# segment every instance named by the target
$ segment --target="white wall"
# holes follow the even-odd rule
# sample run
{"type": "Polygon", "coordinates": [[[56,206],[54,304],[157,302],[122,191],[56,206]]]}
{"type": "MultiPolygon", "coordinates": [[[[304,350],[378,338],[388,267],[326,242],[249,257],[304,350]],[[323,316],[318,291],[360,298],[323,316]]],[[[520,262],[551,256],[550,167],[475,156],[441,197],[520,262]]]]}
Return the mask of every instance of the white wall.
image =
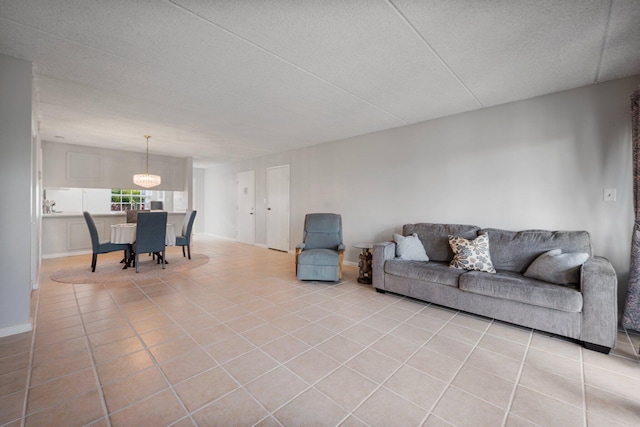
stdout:
{"type": "MultiPolygon", "coordinates": [[[[144,173],[146,166],[146,153],[140,153],[70,144],[65,144],[47,141],[43,141],[42,145],[43,157],[43,187],[74,188],[129,188],[136,187],[132,181],[133,175],[137,173],[144,173]]],[[[192,159],[149,154],[149,173],[160,175],[163,182],[153,190],[160,190],[184,191],[192,185],[187,183],[186,177],[191,177],[192,159]]]]}
{"type": "Polygon", "coordinates": [[[216,166],[206,170],[205,232],[232,238],[236,235],[235,175],[239,171],[256,170],[256,243],[266,243],[266,213],[263,200],[266,195],[266,167],[291,163],[291,246],[301,240],[304,215],[310,212],[335,212],[342,213],[347,260],[357,262],[358,250],[351,247],[355,242],[387,240],[406,223],[417,222],[461,223],[515,230],[532,228],[573,230],[584,229],[591,233],[595,253],[611,259],[620,279],[620,299],[625,296],[629,265],[630,235],[633,221],[631,173],[631,147],[629,95],[640,84],[640,75],[480,110],[246,161],[216,166]],[[617,203],[603,202],[603,188],[617,188],[617,203]]]}
{"type": "Polygon", "coordinates": [[[32,74],[31,63],[0,54],[0,124],[0,192],[3,204],[0,214],[0,292],[0,337],[31,330],[30,311],[32,238],[31,234],[32,156],[32,108],[32,74]]]}

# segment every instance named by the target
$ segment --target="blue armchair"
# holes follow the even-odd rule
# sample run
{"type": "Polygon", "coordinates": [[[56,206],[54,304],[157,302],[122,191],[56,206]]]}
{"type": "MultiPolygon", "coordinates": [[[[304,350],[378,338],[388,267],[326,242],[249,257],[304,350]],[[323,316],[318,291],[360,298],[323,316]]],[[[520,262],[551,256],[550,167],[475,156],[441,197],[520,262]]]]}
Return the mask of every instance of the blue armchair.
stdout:
{"type": "Polygon", "coordinates": [[[333,281],[339,281],[342,277],[342,266],[345,247],[342,236],[342,223],[340,214],[326,213],[306,214],[303,237],[303,243],[297,245],[295,257],[297,279],[302,280],[333,281]]]}
{"type": "Polygon", "coordinates": [[[176,246],[182,246],[183,258],[185,255],[185,246],[187,247],[188,259],[191,259],[190,246],[192,231],[193,224],[197,213],[198,212],[194,210],[190,212],[188,210],[185,215],[182,228],[181,235],[176,236],[176,246]]]}
{"type": "Polygon", "coordinates": [[[83,214],[88,227],[92,243],[92,253],[91,271],[95,272],[97,261],[97,255],[122,250],[125,252],[125,260],[129,259],[129,254],[131,250],[131,244],[116,244],[112,243],[108,240],[100,241],[97,229],[94,220],[89,212],[85,211],[83,214]]]}

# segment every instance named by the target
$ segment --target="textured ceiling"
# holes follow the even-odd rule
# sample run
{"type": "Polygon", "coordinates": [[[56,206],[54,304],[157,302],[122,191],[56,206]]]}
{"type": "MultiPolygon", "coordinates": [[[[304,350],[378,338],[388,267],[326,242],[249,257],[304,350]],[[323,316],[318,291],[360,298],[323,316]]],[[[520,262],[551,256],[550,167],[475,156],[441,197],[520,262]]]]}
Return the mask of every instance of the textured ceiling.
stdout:
{"type": "Polygon", "coordinates": [[[404,125],[640,73],[640,0],[309,0],[0,0],[0,53],[33,61],[40,133],[43,140],[144,152],[144,133],[151,134],[151,153],[194,158],[194,164],[200,167],[292,149],[404,125]]]}

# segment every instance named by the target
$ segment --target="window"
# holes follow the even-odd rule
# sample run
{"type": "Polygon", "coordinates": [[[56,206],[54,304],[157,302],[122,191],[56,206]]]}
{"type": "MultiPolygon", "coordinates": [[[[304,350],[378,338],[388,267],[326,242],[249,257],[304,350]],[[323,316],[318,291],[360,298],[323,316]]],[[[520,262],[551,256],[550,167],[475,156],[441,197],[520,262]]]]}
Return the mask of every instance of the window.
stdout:
{"type": "Polygon", "coordinates": [[[124,211],[128,209],[142,209],[146,201],[147,192],[143,190],[115,189],[112,189],[111,194],[111,211],[124,211]]]}

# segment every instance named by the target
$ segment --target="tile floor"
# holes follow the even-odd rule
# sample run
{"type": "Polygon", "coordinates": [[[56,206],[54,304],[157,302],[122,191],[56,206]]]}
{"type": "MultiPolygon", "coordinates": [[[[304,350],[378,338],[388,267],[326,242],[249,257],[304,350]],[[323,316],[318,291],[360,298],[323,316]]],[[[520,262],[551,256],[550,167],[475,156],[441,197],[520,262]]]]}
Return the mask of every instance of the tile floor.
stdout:
{"type": "MultiPolygon", "coordinates": [[[[606,356],[534,331],[392,295],[377,294],[370,286],[356,283],[357,268],[345,266],[344,280],[340,284],[302,283],[295,280],[293,255],[198,235],[193,250],[211,256],[209,263],[186,274],[138,282],[132,269],[132,281],[124,283],[74,285],[49,281],[48,274],[60,268],[91,264],[89,255],[44,261],[40,289],[34,293],[35,332],[0,338],[0,426],[76,425],[107,426],[279,426],[452,426],[637,426],[640,421],[640,364],[637,352],[640,336],[620,331],[616,350],[606,356]]],[[[98,265],[118,261],[119,254],[100,255],[98,265]]],[[[179,250],[171,247],[170,256],[180,256],[179,250]]]]}

